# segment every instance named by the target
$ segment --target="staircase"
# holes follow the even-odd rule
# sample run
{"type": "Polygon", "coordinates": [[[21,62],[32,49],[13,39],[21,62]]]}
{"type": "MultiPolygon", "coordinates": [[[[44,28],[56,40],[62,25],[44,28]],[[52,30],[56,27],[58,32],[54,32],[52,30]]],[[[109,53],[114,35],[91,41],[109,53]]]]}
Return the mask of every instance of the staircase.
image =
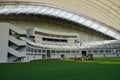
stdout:
{"type": "Polygon", "coordinates": [[[26,41],[20,40],[16,38],[15,37],[10,35],[9,38],[10,41],[18,45],[25,45],[26,43],[26,41]]]}
{"type": "Polygon", "coordinates": [[[8,52],[17,57],[25,57],[25,52],[19,52],[14,49],[10,47],[8,48],[8,52]]]}
{"type": "Polygon", "coordinates": [[[26,36],[26,30],[22,30],[18,28],[13,26],[14,25],[10,25],[9,39],[8,53],[9,54],[8,58],[8,62],[21,62],[21,59],[25,58],[26,54],[25,47],[26,49],[25,45],[26,47],[26,42],[27,41],[23,40],[26,36]]]}

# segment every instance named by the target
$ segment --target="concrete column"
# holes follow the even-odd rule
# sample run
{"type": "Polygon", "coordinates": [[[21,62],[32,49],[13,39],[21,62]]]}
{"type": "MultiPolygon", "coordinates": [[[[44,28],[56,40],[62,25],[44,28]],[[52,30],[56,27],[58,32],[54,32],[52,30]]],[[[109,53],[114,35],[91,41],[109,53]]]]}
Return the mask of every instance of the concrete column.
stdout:
{"type": "Polygon", "coordinates": [[[9,24],[5,23],[0,23],[0,63],[4,63],[7,62],[7,58],[8,50],[7,52],[8,48],[8,44],[9,30],[9,24]]]}

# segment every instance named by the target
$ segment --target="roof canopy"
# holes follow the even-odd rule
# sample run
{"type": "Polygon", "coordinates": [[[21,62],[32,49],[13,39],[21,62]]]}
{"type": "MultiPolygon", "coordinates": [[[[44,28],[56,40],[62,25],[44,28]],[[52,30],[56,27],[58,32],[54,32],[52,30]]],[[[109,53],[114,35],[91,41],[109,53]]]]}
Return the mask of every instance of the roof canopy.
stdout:
{"type": "Polygon", "coordinates": [[[51,5],[45,4],[36,3],[20,2],[19,3],[13,2],[6,2],[4,3],[0,3],[0,14],[8,15],[9,14],[30,14],[43,15],[47,15],[57,17],[68,20],[73,21],[73,22],[87,26],[89,28],[91,28],[104,34],[112,37],[118,39],[120,39],[120,33],[116,30],[107,25],[92,18],[87,16],[80,13],[75,12],[71,10],[69,10],[65,8],[51,5]]]}

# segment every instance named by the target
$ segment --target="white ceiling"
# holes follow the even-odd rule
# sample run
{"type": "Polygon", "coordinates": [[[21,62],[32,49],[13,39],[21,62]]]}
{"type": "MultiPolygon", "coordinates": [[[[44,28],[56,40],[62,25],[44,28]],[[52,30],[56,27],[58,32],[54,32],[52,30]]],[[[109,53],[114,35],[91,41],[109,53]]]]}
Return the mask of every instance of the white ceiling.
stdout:
{"type": "Polygon", "coordinates": [[[69,9],[75,12],[81,13],[94,19],[96,19],[96,20],[101,22],[115,29],[120,31],[120,0],[0,0],[1,1],[24,1],[31,2],[35,1],[33,2],[38,2],[50,4],[58,6],[69,9]]]}

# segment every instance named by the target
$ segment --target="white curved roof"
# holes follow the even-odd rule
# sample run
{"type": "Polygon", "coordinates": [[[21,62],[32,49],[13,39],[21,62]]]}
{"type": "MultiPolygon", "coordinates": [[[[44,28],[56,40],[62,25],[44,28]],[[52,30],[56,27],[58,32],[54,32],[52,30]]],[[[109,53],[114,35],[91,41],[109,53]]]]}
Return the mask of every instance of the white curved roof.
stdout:
{"type": "MultiPolygon", "coordinates": [[[[71,20],[78,23],[85,25],[98,31],[115,38],[118,39],[120,39],[120,33],[117,31],[120,31],[120,1],[118,0],[34,0],[34,2],[39,2],[44,3],[50,4],[62,7],[62,8],[59,9],[54,6],[45,6],[40,8],[36,7],[33,7],[31,8],[30,4],[26,9],[20,10],[22,8],[20,6],[19,9],[14,6],[15,7],[13,11],[13,6],[10,11],[10,6],[9,9],[9,13],[7,9],[8,7],[4,8],[4,10],[0,11],[1,14],[6,13],[8,14],[11,13],[17,12],[17,14],[22,13],[34,13],[38,14],[38,10],[40,11],[39,13],[55,16],[71,20]],[[16,9],[17,9],[20,11],[14,10],[16,9]],[[116,29],[115,30],[111,29],[112,28],[116,29]],[[67,17],[66,15],[67,13],[67,17]],[[111,28],[109,28],[110,26],[111,28]]],[[[32,0],[3,0],[6,1],[29,1],[33,2],[32,0]]]]}
{"type": "Polygon", "coordinates": [[[84,14],[99,21],[104,23],[110,26],[111,27],[116,29],[120,31],[120,0],[0,0],[3,1],[21,1],[34,2],[32,1],[37,2],[46,3],[55,5],[60,6],[65,8],[70,9],[76,12],[84,14]]]}

